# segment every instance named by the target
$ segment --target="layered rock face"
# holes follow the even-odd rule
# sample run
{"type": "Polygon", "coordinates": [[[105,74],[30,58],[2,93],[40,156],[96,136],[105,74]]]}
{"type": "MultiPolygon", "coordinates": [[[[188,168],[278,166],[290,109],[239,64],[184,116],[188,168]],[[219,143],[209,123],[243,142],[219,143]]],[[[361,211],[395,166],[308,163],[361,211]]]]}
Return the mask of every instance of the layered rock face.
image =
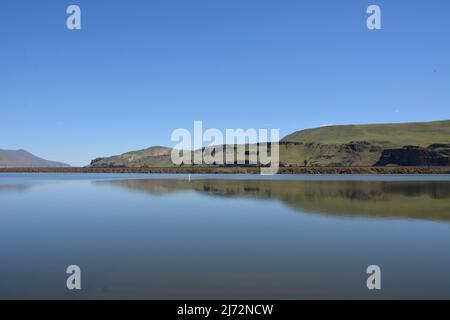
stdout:
{"type": "Polygon", "coordinates": [[[450,144],[434,144],[424,148],[416,146],[406,146],[402,148],[390,149],[383,150],[380,160],[374,166],[378,166],[396,165],[401,166],[446,166],[450,165],[450,144]]]}

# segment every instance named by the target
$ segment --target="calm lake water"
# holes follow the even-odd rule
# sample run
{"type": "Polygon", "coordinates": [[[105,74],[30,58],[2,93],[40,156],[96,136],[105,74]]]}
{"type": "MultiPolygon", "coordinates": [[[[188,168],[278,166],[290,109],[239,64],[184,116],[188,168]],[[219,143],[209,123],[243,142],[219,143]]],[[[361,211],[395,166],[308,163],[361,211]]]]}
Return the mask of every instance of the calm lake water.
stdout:
{"type": "Polygon", "coordinates": [[[450,299],[450,176],[282,176],[271,177],[235,175],[193,175],[190,182],[185,175],[17,174],[0,174],[0,299],[25,298],[99,299],[114,298],[163,299],[195,299],[238,298],[259,299],[352,298],[374,299],[385,298],[437,298],[450,299]],[[69,291],[66,287],[66,267],[74,264],[80,266],[82,274],[82,291],[69,291]],[[381,291],[369,291],[366,286],[366,267],[373,264],[381,266],[381,291]]]}

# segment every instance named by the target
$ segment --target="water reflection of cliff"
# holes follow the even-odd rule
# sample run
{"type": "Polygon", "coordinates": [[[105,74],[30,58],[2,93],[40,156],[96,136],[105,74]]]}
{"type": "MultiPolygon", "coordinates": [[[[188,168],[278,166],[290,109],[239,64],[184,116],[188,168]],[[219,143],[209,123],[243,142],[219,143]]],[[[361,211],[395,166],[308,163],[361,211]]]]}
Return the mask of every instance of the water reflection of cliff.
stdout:
{"type": "Polygon", "coordinates": [[[303,212],[310,212],[334,215],[395,218],[405,218],[450,221],[450,181],[395,182],[391,181],[281,181],[259,180],[194,180],[190,181],[178,180],[147,179],[145,180],[127,180],[100,182],[116,185],[130,189],[142,191],[157,195],[190,190],[213,196],[234,197],[244,197],[266,199],[278,199],[290,207],[303,212]]]}

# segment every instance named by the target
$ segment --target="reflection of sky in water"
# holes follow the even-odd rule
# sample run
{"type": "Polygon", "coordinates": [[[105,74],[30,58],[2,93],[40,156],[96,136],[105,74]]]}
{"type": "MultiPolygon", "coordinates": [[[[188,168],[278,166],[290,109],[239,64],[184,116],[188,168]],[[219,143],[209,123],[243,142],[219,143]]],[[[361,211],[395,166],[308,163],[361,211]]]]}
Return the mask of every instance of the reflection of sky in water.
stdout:
{"type": "Polygon", "coordinates": [[[33,185],[22,192],[13,192],[0,188],[0,252],[2,259],[0,266],[0,298],[324,298],[450,298],[450,281],[448,275],[450,268],[450,225],[448,221],[448,182],[403,182],[396,180],[389,184],[378,182],[343,182],[291,181],[265,182],[256,177],[254,182],[232,181],[167,181],[159,174],[154,181],[128,180],[132,177],[145,178],[149,175],[113,175],[115,182],[106,182],[104,175],[10,175],[0,177],[0,186],[33,185]],[[82,269],[82,291],[78,293],[68,292],[65,288],[65,267],[77,263],[82,269]],[[382,292],[368,292],[365,286],[365,268],[370,264],[379,264],[382,269],[382,292]]]}

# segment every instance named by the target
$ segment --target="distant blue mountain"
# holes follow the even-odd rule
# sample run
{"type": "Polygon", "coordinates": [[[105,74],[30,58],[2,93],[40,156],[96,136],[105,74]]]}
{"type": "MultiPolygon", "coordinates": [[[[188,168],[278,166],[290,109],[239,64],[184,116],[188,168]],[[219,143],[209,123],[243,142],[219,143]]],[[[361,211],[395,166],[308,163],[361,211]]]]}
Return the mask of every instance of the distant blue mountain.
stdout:
{"type": "Polygon", "coordinates": [[[0,167],[5,167],[9,168],[20,167],[69,167],[71,166],[65,163],[46,160],[38,157],[24,150],[4,150],[0,149],[0,167]]]}

